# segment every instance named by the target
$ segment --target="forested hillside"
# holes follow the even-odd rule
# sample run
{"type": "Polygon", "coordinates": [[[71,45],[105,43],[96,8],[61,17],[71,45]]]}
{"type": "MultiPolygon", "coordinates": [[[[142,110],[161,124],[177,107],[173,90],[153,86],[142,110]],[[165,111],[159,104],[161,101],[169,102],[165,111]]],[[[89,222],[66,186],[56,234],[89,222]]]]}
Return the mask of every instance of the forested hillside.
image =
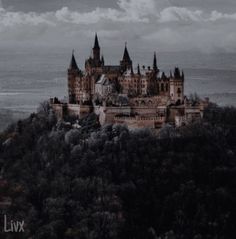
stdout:
{"type": "Polygon", "coordinates": [[[148,130],[129,131],[125,126],[115,125],[99,126],[96,116],[92,115],[80,121],[81,128],[75,129],[69,123],[58,122],[52,113],[42,112],[32,114],[29,118],[9,127],[0,137],[0,167],[1,173],[0,198],[11,198],[11,205],[6,210],[7,214],[13,219],[25,220],[25,232],[21,234],[0,234],[0,238],[75,239],[167,239],[236,238],[236,144],[236,108],[221,108],[213,106],[206,109],[204,121],[177,129],[167,125],[157,135],[148,130]]]}

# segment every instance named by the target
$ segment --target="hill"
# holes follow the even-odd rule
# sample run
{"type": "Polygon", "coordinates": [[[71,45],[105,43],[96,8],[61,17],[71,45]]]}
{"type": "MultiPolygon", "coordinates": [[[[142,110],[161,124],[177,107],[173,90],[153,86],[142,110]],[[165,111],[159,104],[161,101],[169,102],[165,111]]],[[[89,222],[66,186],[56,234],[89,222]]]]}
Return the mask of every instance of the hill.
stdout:
{"type": "Polygon", "coordinates": [[[164,127],[157,136],[148,130],[129,131],[125,126],[117,125],[108,125],[100,128],[95,114],[79,121],[80,128],[64,122],[57,122],[55,116],[49,111],[42,111],[37,114],[33,114],[27,119],[10,126],[0,137],[0,158],[1,178],[0,189],[0,194],[2,198],[10,197],[11,205],[5,209],[9,217],[25,221],[25,233],[14,235],[0,234],[1,238],[51,238],[81,239],[162,238],[170,239],[179,238],[234,238],[236,234],[235,222],[236,218],[236,144],[236,109],[211,106],[206,110],[204,121],[176,129],[169,126],[164,127]]]}

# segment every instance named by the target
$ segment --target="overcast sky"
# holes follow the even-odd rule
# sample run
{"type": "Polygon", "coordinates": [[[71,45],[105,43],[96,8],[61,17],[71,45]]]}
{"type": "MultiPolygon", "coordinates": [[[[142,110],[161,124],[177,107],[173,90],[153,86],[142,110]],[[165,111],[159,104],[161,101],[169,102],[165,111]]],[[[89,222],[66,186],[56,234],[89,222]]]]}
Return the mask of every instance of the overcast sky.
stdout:
{"type": "Polygon", "coordinates": [[[94,32],[98,32],[99,36],[102,41],[102,45],[117,46],[122,45],[126,41],[135,48],[153,48],[162,51],[183,51],[188,50],[214,52],[221,51],[236,52],[236,0],[4,0],[0,1],[0,45],[11,44],[15,45],[19,44],[31,46],[38,45],[49,46],[53,45],[57,46],[86,47],[91,46],[94,35],[94,32]]]}

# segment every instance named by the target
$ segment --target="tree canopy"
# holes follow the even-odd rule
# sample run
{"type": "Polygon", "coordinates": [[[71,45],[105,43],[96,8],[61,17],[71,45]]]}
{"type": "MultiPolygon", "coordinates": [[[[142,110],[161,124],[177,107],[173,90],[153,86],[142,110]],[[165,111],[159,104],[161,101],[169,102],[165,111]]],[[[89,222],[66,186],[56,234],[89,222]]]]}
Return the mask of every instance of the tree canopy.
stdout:
{"type": "MultiPolygon", "coordinates": [[[[139,239],[148,238],[153,239],[196,238],[234,238],[236,234],[235,222],[236,218],[236,196],[235,192],[236,184],[236,134],[235,130],[236,109],[211,106],[205,113],[205,119],[201,122],[179,128],[166,127],[157,135],[146,129],[129,131],[124,125],[109,125],[99,127],[95,114],[79,121],[81,128],[77,129],[63,122],[58,122],[52,114],[33,114],[27,119],[10,126],[0,137],[0,161],[1,177],[7,182],[8,186],[0,184],[0,195],[10,197],[12,202],[6,213],[13,218],[25,219],[26,226],[24,234],[19,234],[16,238],[59,239],[109,239],[132,238],[139,239]]],[[[9,235],[0,232],[0,238],[14,238],[15,234],[9,235]]]]}

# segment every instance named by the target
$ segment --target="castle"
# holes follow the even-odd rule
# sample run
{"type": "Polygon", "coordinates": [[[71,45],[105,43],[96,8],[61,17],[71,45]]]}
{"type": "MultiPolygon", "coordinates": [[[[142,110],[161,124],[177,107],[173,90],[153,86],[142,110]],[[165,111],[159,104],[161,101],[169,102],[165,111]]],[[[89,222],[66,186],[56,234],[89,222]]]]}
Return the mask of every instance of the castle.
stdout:
{"type": "Polygon", "coordinates": [[[134,70],[133,64],[126,45],[124,50],[123,57],[119,65],[106,65],[104,58],[101,54],[101,51],[97,34],[96,33],[92,55],[85,62],[85,70],[83,71],[78,67],[73,51],[68,73],[68,102],[60,102],[57,98],[51,99],[51,105],[58,117],[63,118],[67,115],[79,117],[83,117],[92,112],[97,113],[101,125],[108,123],[113,123],[126,124],[130,128],[139,128],[143,127],[154,128],[160,128],[166,123],[171,123],[179,126],[201,118],[208,101],[200,101],[193,104],[184,95],[184,83],[185,79],[184,72],[182,72],[176,67],[168,76],[163,72],[161,74],[157,64],[156,52],[154,54],[152,67],[139,66],[134,70]]]}

